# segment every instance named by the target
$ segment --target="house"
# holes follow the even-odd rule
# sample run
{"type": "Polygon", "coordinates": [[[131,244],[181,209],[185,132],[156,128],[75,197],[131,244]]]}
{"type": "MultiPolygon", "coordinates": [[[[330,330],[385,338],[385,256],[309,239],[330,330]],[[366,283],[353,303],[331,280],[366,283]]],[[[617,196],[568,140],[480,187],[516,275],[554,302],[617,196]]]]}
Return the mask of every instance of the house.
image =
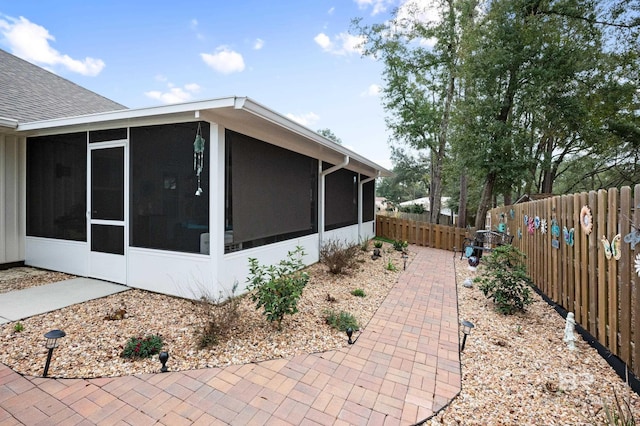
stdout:
{"type": "Polygon", "coordinates": [[[298,246],[305,248],[307,265],[318,261],[321,243],[330,239],[354,241],[375,235],[375,177],[391,175],[384,168],[247,97],[229,97],[149,108],[127,109],[0,50],[0,117],[0,165],[2,209],[0,213],[0,264],[15,262],[125,284],[133,287],[186,297],[196,297],[203,286],[212,294],[227,291],[237,282],[242,290],[248,273],[248,258],[257,258],[261,264],[275,264],[298,246]],[[27,89],[32,75],[40,86],[36,94],[27,89]],[[7,97],[3,87],[26,86],[7,97]],[[48,105],[60,105],[59,111],[48,105]]]}

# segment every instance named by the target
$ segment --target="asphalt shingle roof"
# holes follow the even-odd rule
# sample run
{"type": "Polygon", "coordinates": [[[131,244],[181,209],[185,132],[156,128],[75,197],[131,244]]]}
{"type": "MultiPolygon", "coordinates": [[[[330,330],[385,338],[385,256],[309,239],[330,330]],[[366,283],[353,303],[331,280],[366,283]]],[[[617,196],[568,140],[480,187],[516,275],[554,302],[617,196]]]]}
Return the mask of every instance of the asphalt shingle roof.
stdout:
{"type": "Polygon", "coordinates": [[[0,49],[0,117],[12,119],[22,123],[42,120],[59,118],[126,109],[123,105],[108,99],[59,76],[0,49]]]}

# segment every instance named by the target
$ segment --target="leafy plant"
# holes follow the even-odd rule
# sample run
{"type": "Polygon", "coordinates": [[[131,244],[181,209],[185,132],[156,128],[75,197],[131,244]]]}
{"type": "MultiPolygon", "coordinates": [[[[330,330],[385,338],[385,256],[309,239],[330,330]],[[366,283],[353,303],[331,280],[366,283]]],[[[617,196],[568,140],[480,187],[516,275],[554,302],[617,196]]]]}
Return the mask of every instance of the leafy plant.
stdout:
{"type": "Polygon", "coordinates": [[[397,269],[395,265],[393,263],[391,259],[392,258],[389,258],[387,264],[385,268],[389,271],[390,271],[394,272],[398,270],[397,269]]]}
{"type": "Polygon", "coordinates": [[[378,240],[374,241],[374,247],[379,249],[382,248],[383,244],[383,242],[378,240]]]}
{"type": "Polygon", "coordinates": [[[404,251],[408,246],[408,242],[406,241],[398,240],[394,240],[393,242],[393,246],[396,251],[404,251]]]}
{"type": "Polygon", "coordinates": [[[331,310],[325,312],[325,320],[327,324],[336,329],[340,331],[346,331],[347,328],[351,328],[354,330],[358,330],[359,326],[355,317],[351,314],[347,312],[343,311],[338,312],[331,310]]]}
{"type": "Polygon", "coordinates": [[[365,297],[366,295],[363,289],[358,288],[353,290],[352,289],[351,293],[353,296],[360,297],[365,297]]]}
{"type": "Polygon", "coordinates": [[[532,281],[526,273],[524,263],[524,254],[516,248],[510,245],[504,245],[496,248],[489,256],[485,257],[485,265],[480,276],[476,277],[474,281],[480,283],[479,288],[486,297],[493,300],[497,310],[504,314],[512,314],[518,311],[523,311],[527,305],[532,304],[531,289],[532,281]]]}
{"type": "Polygon", "coordinates": [[[252,301],[256,303],[256,309],[263,308],[263,312],[268,321],[276,323],[279,331],[284,315],[292,315],[298,312],[297,303],[309,279],[309,275],[305,272],[301,271],[304,266],[302,259],[305,254],[303,248],[299,246],[293,251],[288,252],[287,259],[280,261],[278,265],[260,265],[255,258],[249,258],[250,270],[248,280],[249,284],[248,289],[253,292],[251,296],[252,301]]]}
{"type": "Polygon", "coordinates": [[[340,241],[338,240],[329,240],[320,248],[320,261],[327,266],[332,274],[344,274],[349,269],[353,267],[357,259],[358,249],[358,245],[340,241]]]}
{"type": "Polygon", "coordinates": [[[163,345],[162,337],[158,335],[148,335],[144,337],[140,336],[132,337],[128,340],[123,349],[121,356],[124,358],[139,359],[144,358],[148,358],[160,352],[163,345]]]}
{"type": "Polygon", "coordinates": [[[20,322],[19,321],[15,323],[13,327],[13,331],[17,333],[22,332],[24,329],[24,325],[20,322]]]}
{"type": "Polygon", "coordinates": [[[235,326],[239,318],[239,314],[240,298],[235,295],[238,286],[238,282],[235,282],[228,297],[224,297],[221,291],[217,298],[213,296],[202,285],[200,291],[202,295],[195,303],[198,308],[198,313],[203,319],[204,325],[196,331],[196,336],[198,347],[202,349],[217,345],[221,339],[228,337],[235,326]]]}

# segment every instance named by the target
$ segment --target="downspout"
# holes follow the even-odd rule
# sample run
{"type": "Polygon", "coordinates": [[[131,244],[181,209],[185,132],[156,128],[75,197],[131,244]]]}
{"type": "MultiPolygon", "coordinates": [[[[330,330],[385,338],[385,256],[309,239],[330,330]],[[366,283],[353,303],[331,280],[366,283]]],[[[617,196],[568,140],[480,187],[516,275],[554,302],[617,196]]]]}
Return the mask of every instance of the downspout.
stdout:
{"type": "MultiPolygon", "coordinates": [[[[368,178],[364,180],[359,181],[358,190],[358,239],[362,238],[362,226],[363,220],[362,222],[363,206],[363,185],[380,177],[381,172],[378,169],[376,176],[368,178]]],[[[375,220],[375,214],[374,216],[374,222],[375,220]]]]}
{"type": "Polygon", "coordinates": [[[326,170],[322,171],[322,166],[323,162],[321,160],[318,162],[319,174],[318,203],[318,223],[319,245],[319,253],[322,246],[324,238],[325,218],[325,176],[345,167],[349,164],[350,159],[349,155],[345,155],[342,163],[336,165],[326,170]]]}

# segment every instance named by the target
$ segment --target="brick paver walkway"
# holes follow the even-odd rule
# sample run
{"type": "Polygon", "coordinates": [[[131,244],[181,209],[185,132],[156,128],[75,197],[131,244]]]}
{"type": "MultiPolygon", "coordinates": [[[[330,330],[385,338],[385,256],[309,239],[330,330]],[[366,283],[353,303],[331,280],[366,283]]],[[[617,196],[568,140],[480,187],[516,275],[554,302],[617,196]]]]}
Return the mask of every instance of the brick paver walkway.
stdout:
{"type": "Polygon", "coordinates": [[[451,252],[412,246],[417,254],[354,345],[338,350],[238,366],[111,378],[85,379],[49,379],[21,376],[0,363],[0,424],[50,424],[213,425],[217,424],[338,425],[342,424],[407,425],[419,423],[445,406],[458,394],[461,384],[458,344],[458,326],[455,275],[451,252]]]}

